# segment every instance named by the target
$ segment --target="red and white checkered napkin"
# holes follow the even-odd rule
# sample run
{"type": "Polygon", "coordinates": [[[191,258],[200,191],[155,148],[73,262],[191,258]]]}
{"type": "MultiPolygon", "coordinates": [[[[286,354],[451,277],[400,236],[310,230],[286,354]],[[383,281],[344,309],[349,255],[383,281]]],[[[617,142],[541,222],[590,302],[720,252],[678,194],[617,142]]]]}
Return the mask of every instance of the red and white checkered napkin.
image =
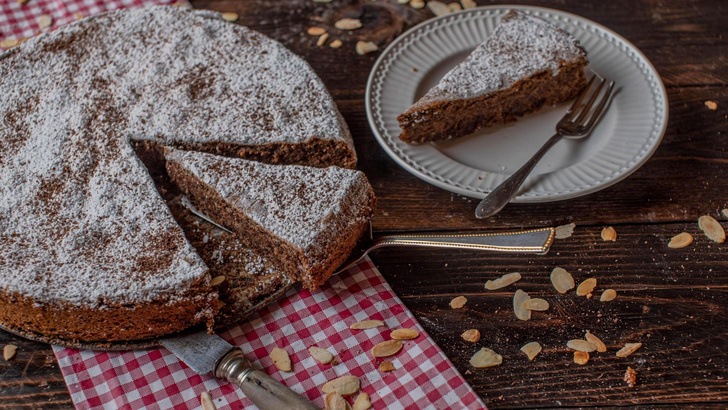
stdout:
{"type": "MultiPolygon", "coordinates": [[[[240,346],[254,365],[321,406],[324,398],[320,389],[326,381],[349,373],[360,378],[362,391],[369,393],[375,409],[480,409],[486,407],[433,340],[423,330],[392,290],[370,260],[366,259],[348,271],[332,278],[317,291],[292,291],[281,301],[271,305],[245,323],[235,326],[220,335],[232,344],[240,346]],[[388,339],[390,330],[399,327],[414,328],[420,332],[419,338],[404,342],[404,348],[390,359],[397,370],[385,374],[378,370],[379,361],[368,352],[376,344],[388,339]],[[268,354],[276,346],[283,348],[291,355],[294,372],[286,373],[277,370],[268,354]],[[313,345],[325,348],[334,354],[341,363],[334,365],[320,365],[306,350],[313,345]],[[365,330],[351,330],[348,325],[366,319],[380,319],[388,326],[365,330]]],[[[255,408],[236,386],[211,377],[196,374],[164,348],[129,352],[94,352],[53,346],[76,408],[140,409],[145,408],[200,408],[199,395],[206,390],[210,392],[218,409],[233,408],[255,408]]]]}

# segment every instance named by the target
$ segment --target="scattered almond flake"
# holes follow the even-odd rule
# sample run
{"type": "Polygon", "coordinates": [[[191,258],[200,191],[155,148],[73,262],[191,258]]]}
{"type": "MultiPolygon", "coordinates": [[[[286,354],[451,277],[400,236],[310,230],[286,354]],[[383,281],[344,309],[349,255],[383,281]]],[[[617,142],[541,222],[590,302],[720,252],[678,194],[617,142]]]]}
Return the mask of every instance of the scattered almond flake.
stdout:
{"type": "Polygon", "coordinates": [[[597,279],[592,277],[585,280],[577,287],[576,294],[579,296],[586,296],[592,293],[592,292],[597,285],[597,279]]]}
{"type": "Polygon", "coordinates": [[[36,20],[37,23],[40,29],[43,30],[48,28],[51,27],[53,21],[51,16],[49,15],[40,15],[36,20]]]}
{"type": "Polygon", "coordinates": [[[705,106],[710,110],[717,110],[718,105],[717,102],[709,100],[708,100],[704,102],[705,106]]]}
{"type": "Polygon", "coordinates": [[[307,29],[307,34],[310,35],[315,36],[319,36],[327,32],[326,29],[322,28],[323,27],[312,26],[307,29]]]}
{"type": "Polygon", "coordinates": [[[517,318],[521,320],[526,321],[531,318],[531,310],[525,309],[523,306],[524,302],[530,299],[529,295],[519,288],[515,293],[513,299],[513,306],[514,312],[517,318]]]}
{"type": "Polygon", "coordinates": [[[612,242],[616,241],[617,237],[617,233],[615,229],[614,228],[610,226],[611,227],[606,227],[602,229],[601,233],[601,237],[603,241],[612,241],[612,242]]]}
{"type": "Polygon", "coordinates": [[[469,329],[464,332],[463,332],[461,336],[463,340],[474,343],[479,341],[481,337],[479,330],[475,329],[469,329]]]}
{"type": "Polygon", "coordinates": [[[449,3],[448,6],[450,8],[451,12],[454,12],[462,10],[462,8],[461,4],[456,2],[451,2],[453,3],[449,3]]]}
{"type": "Polygon", "coordinates": [[[351,410],[351,406],[345,398],[339,394],[335,393],[330,393],[325,396],[325,410],[351,410]]]}
{"type": "Polygon", "coordinates": [[[393,330],[390,334],[391,339],[400,340],[409,340],[417,338],[419,336],[419,332],[417,330],[408,328],[402,328],[393,330]]]}
{"type": "Polygon", "coordinates": [[[362,27],[362,22],[358,19],[344,18],[335,22],[334,26],[340,30],[353,30],[358,29],[362,27]]]}
{"type": "Polygon", "coordinates": [[[329,34],[327,33],[323,33],[318,39],[316,45],[319,47],[323,46],[326,42],[329,37],[329,34]]]}
{"type": "Polygon", "coordinates": [[[226,279],[227,278],[223,275],[221,275],[214,277],[210,282],[210,286],[215,286],[219,285],[225,281],[226,279]]]}
{"type": "Polygon", "coordinates": [[[343,44],[341,40],[337,39],[335,39],[328,45],[332,48],[336,49],[340,48],[343,44]]]}
{"type": "Polygon", "coordinates": [[[614,300],[617,296],[617,292],[613,289],[607,289],[601,294],[600,301],[603,302],[609,302],[614,300]]]}
{"type": "Polygon", "coordinates": [[[238,20],[239,19],[239,15],[237,13],[231,12],[225,12],[221,14],[222,19],[228,22],[234,22],[238,20]]]}
{"type": "Polygon", "coordinates": [[[83,13],[75,12],[77,13],[73,13],[73,15],[72,15],[75,20],[79,20],[84,18],[86,17],[83,13]]]}
{"type": "Polygon", "coordinates": [[[8,50],[18,45],[18,40],[13,38],[7,38],[0,41],[0,48],[2,48],[6,50],[8,50]]]}
{"type": "Polygon", "coordinates": [[[354,400],[353,410],[367,410],[371,408],[372,407],[371,400],[369,394],[365,392],[361,392],[357,397],[355,401],[354,400]]]}
{"type": "Polygon", "coordinates": [[[323,385],[322,390],[325,393],[336,393],[343,396],[350,395],[354,394],[358,392],[360,388],[360,381],[358,377],[351,375],[345,375],[329,381],[323,385]]]}
{"type": "Polygon", "coordinates": [[[538,342],[534,341],[535,342],[530,342],[520,348],[521,351],[526,354],[530,361],[534,360],[535,357],[542,351],[542,347],[541,346],[538,342]]]}
{"type": "Polygon", "coordinates": [[[582,352],[592,352],[597,350],[596,346],[592,343],[586,340],[580,339],[572,339],[567,342],[567,345],[570,349],[582,352]]]}
{"type": "Polygon", "coordinates": [[[312,357],[317,361],[322,364],[329,364],[333,361],[334,357],[328,350],[315,346],[311,346],[308,350],[312,357]]]}
{"type": "Polygon", "coordinates": [[[587,331],[585,335],[585,339],[589,342],[593,344],[595,347],[597,352],[606,352],[607,348],[603,341],[591,332],[587,331]]]}
{"type": "Polygon", "coordinates": [[[636,386],[637,375],[636,371],[632,368],[628,366],[623,379],[627,383],[628,387],[632,388],[636,386]]]}
{"type": "Polygon", "coordinates": [[[464,9],[469,9],[477,7],[477,3],[473,0],[461,0],[461,3],[464,9]]]}
{"type": "Polygon", "coordinates": [[[728,209],[723,209],[721,212],[723,216],[728,218],[728,209]]]}
{"type": "Polygon", "coordinates": [[[174,3],[173,2],[173,6],[183,9],[192,9],[192,5],[188,2],[190,1],[178,1],[174,3]]]}
{"type": "Polygon", "coordinates": [[[576,226],[575,223],[572,223],[564,225],[558,226],[555,229],[555,239],[565,239],[571,237],[576,226]]]}
{"type": "Polygon", "coordinates": [[[397,0],[397,3],[400,4],[408,4],[410,0],[397,0]]]}
{"type": "Polygon", "coordinates": [[[687,232],[683,232],[673,237],[672,237],[667,246],[673,249],[678,249],[683,248],[689,245],[693,242],[693,236],[687,232]]]}
{"type": "Polygon", "coordinates": [[[203,410],[217,410],[211,395],[209,392],[205,391],[200,396],[200,401],[202,409],[203,410]]]}
{"type": "Polygon", "coordinates": [[[17,0],[17,2],[21,5],[23,5],[27,3],[29,1],[27,0],[17,0]]]}
{"type": "Polygon", "coordinates": [[[411,0],[409,4],[412,8],[418,9],[422,9],[425,5],[425,4],[424,0],[411,0]]]}
{"type": "Polygon", "coordinates": [[[355,49],[356,47],[356,51],[359,55],[363,55],[379,50],[378,46],[374,43],[370,41],[358,41],[356,44],[355,49]]]}
{"type": "Polygon", "coordinates": [[[485,289],[490,290],[495,290],[503,288],[508,286],[516,282],[522,278],[521,274],[517,272],[509,273],[502,276],[494,280],[488,280],[485,284],[485,289]]]}
{"type": "Polygon", "coordinates": [[[452,11],[447,5],[439,1],[431,0],[427,2],[428,8],[432,11],[435,16],[442,16],[451,13],[452,11]]]}
{"type": "Polygon", "coordinates": [[[498,354],[494,351],[488,348],[482,348],[472,356],[469,362],[473,367],[478,368],[484,368],[496,366],[502,364],[502,356],[498,354]]]}
{"type": "Polygon", "coordinates": [[[451,300],[449,304],[452,309],[459,309],[463,307],[467,302],[467,298],[463,296],[458,296],[451,300]]]}
{"type": "Polygon", "coordinates": [[[271,350],[270,356],[273,361],[274,365],[280,370],[284,372],[292,372],[292,365],[291,360],[287,352],[283,349],[276,347],[271,350]]]}
{"type": "Polygon", "coordinates": [[[8,361],[12,359],[15,355],[17,350],[17,346],[12,344],[8,344],[4,346],[3,351],[3,357],[5,361],[8,361]]]}
{"type": "Polygon", "coordinates": [[[549,304],[546,300],[538,298],[532,298],[527,300],[523,304],[523,308],[533,311],[543,311],[548,310],[549,304]]]}
{"type": "Polygon", "coordinates": [[[714,218],[708,215],[704,215],[699,218],[698,223],[699,227],[709,239],[717,243],[723,243],[726,239],[726,235],[725,231],[719,222],[714,218]]]}
{"type": "Polygon", "coordinates": [[[395,368],[392,362],[388,361],[382,361],[378,367],[381,372],[390,372],[395,370],[395,368]]]}
{"type": "Polygon", "coordinates": [[[551,282],[554,287],[559,293],[564,294],[575,287],[575,283],[573,278],[571,274],[563,268],[557,267],[552,272],[550,276],[551,282]]]}
{"type": "Polygon", "coordinates": [[[588,352],[580,351],[575,351],[574,354],[574,361],[576,364],[583,365],[587,364],[589,360],[590,356],[588,352]]]}
{"type": "Polygon", "coordinates": [[[362,320],[364,321],[356,322],[349,326],[350,329],[357,330],[369,329],[382,326],[386,326],[384,322],[380,320],[362,320]]]}
{"type": "Polygon", "coordinates": [[[403,346],[402,342],[398,340],[388,340],[375,345],[371,350],[372,356],[377,357],[386,357],[391,356],[395,354],[401,350],[403,346]]]}
{"type": "Polygon", "coordinates": [[[642,343],[625,343],[624,347],[622,347],[618,352],[617,350],[616,356],[621,358],[626,357],[630,355],[640,348],[642,345],[642,343]]]}

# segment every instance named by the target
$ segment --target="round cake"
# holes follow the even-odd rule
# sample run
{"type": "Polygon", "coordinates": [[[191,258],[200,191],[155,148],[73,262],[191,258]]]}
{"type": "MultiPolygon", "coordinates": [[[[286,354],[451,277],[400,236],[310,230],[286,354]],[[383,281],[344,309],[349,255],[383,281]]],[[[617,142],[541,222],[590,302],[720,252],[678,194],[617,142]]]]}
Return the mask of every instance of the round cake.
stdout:
{"type": "Polygon", "coordinates": [[[256,160],[274,164],[355,167],[356,157],[349,131],[325,87],[308,64],[275,41],[247,28],[222,21],[218,13],[182,10],[174,7],[156,7],[113,12],[89,18],[32,39],[0,56],[0,300],[0,325],[8,329],[64,341],[127,341],[157,337],[203,323],[211,326],[220,303],[207,265],[186,237],[137,152],[168,146],[256,160]]]}

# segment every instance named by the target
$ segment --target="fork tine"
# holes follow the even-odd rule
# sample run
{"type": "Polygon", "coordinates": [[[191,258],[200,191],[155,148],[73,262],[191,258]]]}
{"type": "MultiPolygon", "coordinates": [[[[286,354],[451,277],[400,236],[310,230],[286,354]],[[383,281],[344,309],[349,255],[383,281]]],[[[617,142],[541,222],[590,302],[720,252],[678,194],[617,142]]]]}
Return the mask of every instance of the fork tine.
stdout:
{"type": "Polygon", "coordinates": [[[583,99],[588,93],[588,91],[591,87],[598,75],[594,74],[590,79],[588,83],[579,95],[570,108],[569,107],[568,113],[573,113],[575,110],[580,104],[583,99]]]}
{"type": "Polygon", "coordinates": [[[592,116],[589,120],[586,125],[587,129],[591,129],[599,119],[607,104],[611,98],[615,84],[614,81],[610,81],[608,87],[601,100],[594,110],[592,116]]]}
{"type": "Polygon", "coordinates": [[[591,110],[591,109],[600,93],[603,87],[606,80],[600,77],[600,82],[596,89],[593,92],[589,100],[581,109],[581,111],[577,118],[573,121],[578,124],[582,123],[591,110]]]}

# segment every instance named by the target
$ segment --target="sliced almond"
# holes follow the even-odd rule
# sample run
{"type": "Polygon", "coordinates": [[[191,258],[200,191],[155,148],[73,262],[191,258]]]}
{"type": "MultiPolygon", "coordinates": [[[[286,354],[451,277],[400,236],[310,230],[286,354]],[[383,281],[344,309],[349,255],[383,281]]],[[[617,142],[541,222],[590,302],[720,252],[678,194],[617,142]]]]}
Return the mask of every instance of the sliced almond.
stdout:
{"type": "Polygon", "coordinates": [[[3,357],[5,361],[8,361],[12,359],[15,355],[17,350],[17,346],[12,344],[8,344],[4,346],[3,351],[3,357]]]}
{"type": "Polygon", "coordinates": [[[621,358],[626,357],[630,355],[640,348],[642,345],[642,343],[625,343],[624,347],[623,347],[618,351],[616,352],[616,356],[621,358]]]}
{"type": "Polygon", "coordinates": [[[574,361],[576,364],[583,365],[587,364],[589,360],[590,356],[588,352],[580,351],[575,351],[574,354],[574,361]]]}
{"type": "Polygon", "coordinates": [[[517,272],[512,272],[514,273],[509,273],[502,276],[494,280],[488,280],[485,284],[485,289],[490,290],[495,290],[503,288],[508,286],[518,281],[522,278],[521,274],[517,272]]]}
{"type": "Polygon", "coordinates": [[[358,29],[362,27],[362,23],[359,19],[345,18],[335,22],[334,25],[337,29],[342,30],[353,30],[358,29]]]}
{"type": "Polygon", "coordinates": [[[514,312],[517,318],[521,320],[526,321],[531,318],[531,310],[524,308],[523,305],[530,297],[527,293],[520,289],[518,289],[514,295],[513,302],[513,306],[514,312]]]}
{"type": "Polygon", "coordinates": [[[575,287],[575,283],[573,278],[571,274],[563,268],[558,267],[553,269],[550,278],[553,286],[559,293],[564,294],[575,287]]]}
{"type": "Polygon", "coordinates": [[[726,235],[725,231],[719,222],[714,218],[708,215],[704,215],[699,218],[698,223],[699,227],[709,239],[717,243],[723,243],[726,239],[726,235]]]}
{"type": "Polygon", "coordinates": [[[217,410],[211,395],[209,392],[205,391],[200,396],[200,401],[202,409],[203,410],[217,410]]]}
{"type": "Polygon", "coordinates": [[[728,208],[724,209],[722,209],[721,213],[723,216],[728,218],[728,208]]]}
{"type": "Polygon", "coordinates": [[[463,332],[461,336],[463,340],[474,343],[479,341],[481,337],[479,330],[475,329],[470,329],[463,332]]]}
{"type": "Polygon", "coordinates": [[[617,233],[615,229],[612,227],[606,227],[602,229],[601,234],[601,238],[605,241],[616,241],[617,237],[617,233]]]}
{"type": "Polygon", "coordinates": [[[440,16],[448,14],[453,11],[445,4],[439,1],[431,0],[427,2],[428,8],[432,11],[435,16],[440,16]]]}
{"type": "Polygon", "coordinates": [[[693,242],[693,236],[687,232],[683,232],[679,234],[672,237],[667,246],[673,249],[678,249],[686,247],[693,242]]]}
{"type": "Polygon", "coordinates": [[[0,41],[0,48],[2,48],[6,50],[8,50],[18,45],[19,41],[17,39],[11,38],[7,38],[0,41]]]}
{"type": "Polygon", "coordinates": [[[378,50],[378,46],[374,43],[370,41],[358,41],[355,46],[356,52],[360,55],[364,55],[378,50]]]}
{"type": "Polygon", "coordinates": [[[388,361],[382,361],[378,367],[381,372],[390,372],[395,370],[395,368],[392,362],[388,361]]]}
{"type": "Polygon", "coordinates": [[[576,226],[574,223],[558,226],[555,229],[555,239],[565,239],[571,237],[576,226]]]}
{"type": "Polygon", "coordinates": [[[600,299],[601,302],[606,302],[613,301],[617,296],[617,292],[613,289],[607,289],[601,294],[600,299]]]}
{"type": "Polygon", "coordinates": [[[172,6],[187,10],[191,9],[193,8],[191,4],[189,1],[183,0],[179,1],[176,1],[176,2],[172,4],[172,6]]]}
{"type": "Polygon", "coordinates": [[[402,328],[393,330],[390,334],[391,339],[400,340],[409,340],[417,338],[419,336],[419,332],[417,330],[408,328],[402,328]]]}
{"type": "Polygon", "coordinates": [[[371,400],[369,394],[365,392],[361,392],[357,397],[355,401],[354,400],[353,410],[367,410],[371,408],[372,407],[371,400]]]}
{"type": "Polygon", "coordinates": [[[312,26],[307,29],[307,34],[314,36],[319,36],[325,33],[326,33],[326,29],[322,28],[323,27],[312,26]]]}
{"type": "Polygon", "coordinates": [[[467,298],[463,296],[459,296],[452,299],[449,304],[452,309],[459,309],[463,307],[467,302],[467,298]]]}
{"type": "Polygon", "coordinates": [[[324,34],[320,35],[317,41],[316,45],[319,47],[323,46],[325,44],[329,37],[329,34],[327,33],[322,33],[324,34]]]}
{"type": "Polygon", "coordinates": [[[582,352],[592,352],[597,350],[596,346],[592,343],[586,340],[580,339],[575,339],[567,341],[567,347],[574,350],[582,352]]]}
{"type": "Polygon", "coordinates": [[[589,342],[592,343],[595,347],[597,352],[604,352],[608,351],[606,346],[601,339],[600,339],[595,335],[588,331],[587,331],[585,335],[585,339],[589,342]]]}
{"type": "Polygon", "coordinates": [[[498,354],[494,351],[488,348],[482,348],[471,357],[470,362],[471,365],[476,368],[484,368],[496,366],[502,364],[502,356],[498,354]]]}
{"type": "Polygon", "coordinates": [[[332,48],[336,49],[340,48],[343,44],[341,40],[337,39],[335,39],[328,45],[332,48]]]}
{"type": "Polygon", "coordinates": [[[322,364],[329,364],[333,361],[334,357],[328,350],[315,346],[311,346],[308,350],[312,357],[317,361],[322,364]]]}
{"type": "Polygon", "coordinates": [[[349,328],[354,330],[358,330],[369,329],[382,326],[386,326],[384,322],[380,320],[365,320],[363,321],[357,322],[352,324],[349,328]]]}
{"type": "Polygon", "coordinates": [[[329,381],[323,385],[322,390],[325,393],[336,393],[343,396],[350,395],[354,394],[358,392],[360,388],[360,381],[358,377],[351,375],[345,375],[329,381]]]}
{"type": "Polygon", "coordinates": [[[549,309],[549,304],[546,300],[538,298],[530,298],[523,303],[523,308],[533,311],[544,311],[549,309]]]}
{"type": "Polygon", "coordinates": [[[215,286],[219,285],[225,281],[226,279],[227,278],[223,275],[221,275],[214,277],[210,282],[210,286],[215,286]]]}
{"type": "Polygon", "coordinates": [[[461,5],[462,3],[463,8],[468,9],[477,7],[477,3],[473,0],[461,0],[461,5]]]}
{"type": "Polygon", "coordinates": [[[397,0],[397,3],[400,4],[408,4],[410,0],[397,0]]]}
{"type": "Polygon", "coordinates": [[[18,4],[23,5],[27,3],[29,1],[27,0],[17,0],[18,4]]]}
{"type": "MultiPolygon", "coordinates": [[[[79,20],[85,18],[86,16],[82,13],[80,13],[76,12],[78,13],[73,13],[72,17],[73,16],[75,20],[79,20]]],[[[175,5],[174,3],[173,6],[175,5]]],[[[191,4],[190,7],[191,9],[191,4]]]]}
{"type": "Polygon", "coordinates": [[[579,296],[585,296],[590,295],[596,286],[597,282],[596,278],[588,278],[581,283],[577,288],[576,293],[579,296]]]}
{"type": "Polygon", "coordinates": [[[231,12],[225,12],[221,14],[222,19],[228,22],[234,22],[238,20],[239,19],[239,15],[237,13],[231,12]]]}
{"type": "Polygon", "coordinates": [[[36,20],[37,23],[40,29],[43,30],[49,28],[52,24],[53,20],[51,16],[49,15],[40,15],[36,20]]]}
{"type": "Polygon", "coordinates": [[[541,346],[538,342],[534,341],[535,342],[530,342],[520,348],[521,351],[526,354],[530,361],[534,360],[535,357],[542,351],[542,347],[541,346]]]}
{"type": "Polygon", "coordinates": [[[336,393],[330,393],[325,396],[325,410],[351,410],[351,407],[347,400],[341,395],[336,393]]]}
{"type": "Polygon", "coordinates": [[[375,345],[371,350],[371,354],[375,357],[386,357],[391,356],[395,354],[401,350],[403,346],[402,342],[398,340],[388,340],[375,345]]]}
{"type": "Polygon", "coordinates": [[[409,4],[412,8],[418,9],[422,9],[425,5],[425,4],[424,0],[411,0],[409,4]]]}
{"type": "Polygon", "coordinates": [[[449,3],[448,6],[449,7],[451,12],[454,12],[462,10],[462,8],[461,4],[456,2],[451,2],[453,3],[449,3]]]}
{"type": "Polygon", "coordinates": [[[292,365],[290,357],[286,350],[276,347],[271,350],[270,356],[273,361],[274,365],[280,370],[286,372],[292,372],[292,365]]]}

